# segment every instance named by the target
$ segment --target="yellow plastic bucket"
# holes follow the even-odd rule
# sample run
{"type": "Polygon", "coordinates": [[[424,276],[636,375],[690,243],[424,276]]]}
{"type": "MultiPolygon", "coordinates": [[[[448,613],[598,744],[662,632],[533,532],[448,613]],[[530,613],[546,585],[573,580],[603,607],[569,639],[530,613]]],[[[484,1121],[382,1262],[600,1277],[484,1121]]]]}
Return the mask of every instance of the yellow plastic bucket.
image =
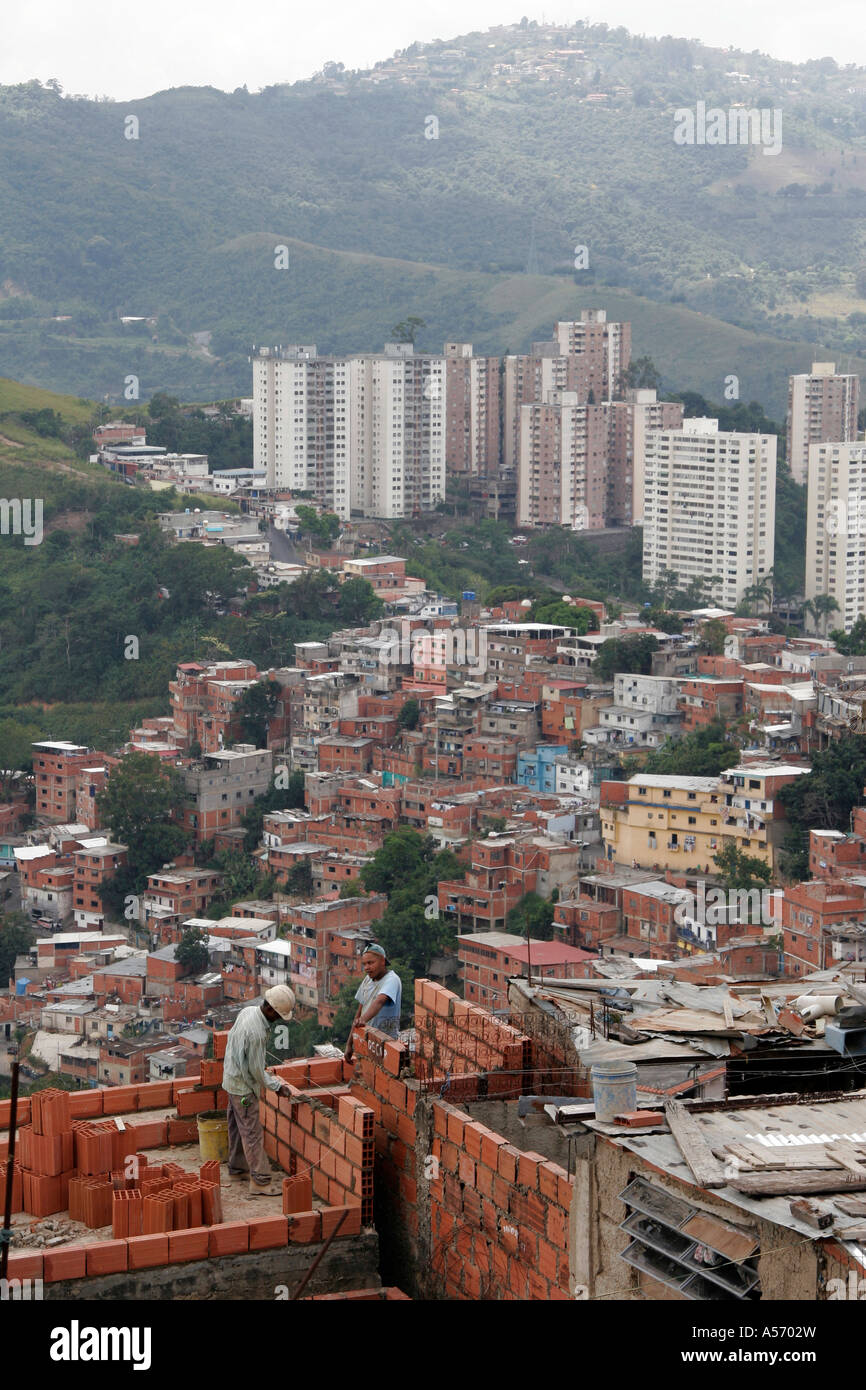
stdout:
{"type": "Polygon", "coordinates": [[[226,1113],[218,1111],[200,1113],[197,1117],[200,1155],[203,1162],[215,1160],[225,1163],[228,1159],[228,1127],[226,1113]]]}

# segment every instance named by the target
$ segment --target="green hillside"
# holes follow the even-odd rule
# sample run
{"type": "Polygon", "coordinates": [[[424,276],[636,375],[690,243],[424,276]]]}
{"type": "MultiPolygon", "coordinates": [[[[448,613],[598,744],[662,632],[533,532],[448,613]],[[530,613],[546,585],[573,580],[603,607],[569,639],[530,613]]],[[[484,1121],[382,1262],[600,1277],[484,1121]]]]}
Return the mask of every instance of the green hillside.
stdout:
{"type": "Polygon", "coordinates": [[[739,375],[742,394],[781,414],[785,376],[817,354],[857,365],[866,355],[866,263],[863,210],[866,193],[866,72],[825,59],[799,66],[674,39],[649,40],[604,25],[560,27],[526,24],[411,48],[365,73],[347,73],[334,63],[310,82],[228,94],[209,89],[176,89],[126,104],[65,97],[35,82],[0,90],[0,373],[122,405],[125,378],[135,374],[144,400],[160,389],[187,399],[223,398],[249,392],[251,344],[314,340],[324,352],[380,347],[393,324],[413,312],[427,321],[418,345],[439,350],[445,337],[468,338],[483,348],[516,351],[581,305],[598,304],[634,320],[636,352],[652,354],[669,382],[718,398],[724,376],[739,375]],[[701,100],[724,109],[739,104],[777,109],[784,115],[782,153],[768,158],[758,146],[679,146],[673,142],[674,112],[701,100]],[[573,269],[578,244],[589,250],[589,268],[573,269]],[[288,269],[274,268],[278,246],[288,247],[288,269]]]}

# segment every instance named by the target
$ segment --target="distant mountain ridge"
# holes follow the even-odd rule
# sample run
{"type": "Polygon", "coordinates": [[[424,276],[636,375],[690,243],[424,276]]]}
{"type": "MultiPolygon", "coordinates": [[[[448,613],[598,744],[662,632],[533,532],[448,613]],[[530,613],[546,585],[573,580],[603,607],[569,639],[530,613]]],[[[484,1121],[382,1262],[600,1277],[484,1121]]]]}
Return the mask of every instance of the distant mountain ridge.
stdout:
{"type": "Polygon", "coordinates": [[[521,350],[561,318],[595,303],[635,322],[635,352],[652,354],[669,385],[719,398],[725,376],[738,375],[742,400],[756,398],[779,416],[788,373],[828,357],[859,371],[866,356],[866,257],[862,216],[866,197],[866,72],[825,59],[799,66],[674,39],[648,40],[602,26],[554,27],[529,24],[410,48],[364,73],[347,73],[332,63],[312,81],[250,93],[181,88],[127,104],[69,98],[36,83],[0,89],[0,374],[121,405],[126,379],[136,376],[142,399],[161,389],[191,400],[249,393],[252,344],[315,341],[323,352],[380,348],[393,324],[414,312],[426,321],[418,345],[438,351],[446,338],[469,339],[485,351],[521,350]],[[754,146],[681,146],[674,143],[675,111],[700,100],[716,108],[769,106],[783,111],[782,153],[769,160],[754,146]],[[587,247],[588,268],[574,269],[577,246],[587,247]]]}

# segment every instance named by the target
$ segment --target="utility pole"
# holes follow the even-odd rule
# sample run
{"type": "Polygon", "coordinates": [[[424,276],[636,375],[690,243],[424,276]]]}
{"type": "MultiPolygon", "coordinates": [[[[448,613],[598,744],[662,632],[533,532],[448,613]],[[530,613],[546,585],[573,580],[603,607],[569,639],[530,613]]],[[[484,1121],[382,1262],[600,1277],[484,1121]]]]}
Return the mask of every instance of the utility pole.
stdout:
{"type": "Polygon", "coordinates": [[[15,1147],[19,1080],[19,1050],[17,1044],[10,1044],[7,1050],[12,1059],[10,1072],[11,1078],[11,1085],[8,1158],[6,1168],[5,1206],[3,1227],[0,1231],[0,1279],[6,1289],[9,1250],[12,1236],[11,1222],[13,1195],[15,1147]]]}

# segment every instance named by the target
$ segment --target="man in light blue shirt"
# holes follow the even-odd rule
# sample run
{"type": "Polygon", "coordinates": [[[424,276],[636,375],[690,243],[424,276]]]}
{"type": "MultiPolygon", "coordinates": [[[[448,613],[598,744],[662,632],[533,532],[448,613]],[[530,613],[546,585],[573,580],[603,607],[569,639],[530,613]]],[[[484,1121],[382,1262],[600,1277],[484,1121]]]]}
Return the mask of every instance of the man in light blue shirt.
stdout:
{"type": "Polygon", "coordinates": [[[399,1029],[402,995],[402,986],[399,976],[389,966],[385,951],[381,945],[374,943],[365,950],[361,959],[366,974],[355,995],[359,1005],[350,1032],[345,1051],[345,1058],[351,1062],[353,1054],[353,1033],[355,1028],[368,1024],[395,1037],[399,1029]]]}

